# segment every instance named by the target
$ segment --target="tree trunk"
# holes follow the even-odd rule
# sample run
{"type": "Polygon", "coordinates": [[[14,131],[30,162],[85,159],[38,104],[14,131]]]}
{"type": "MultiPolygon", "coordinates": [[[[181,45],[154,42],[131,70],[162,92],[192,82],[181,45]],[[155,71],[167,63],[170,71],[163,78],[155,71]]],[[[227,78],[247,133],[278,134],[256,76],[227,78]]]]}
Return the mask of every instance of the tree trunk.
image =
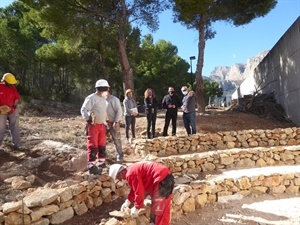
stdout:
{"type": "Polygon", "coordinates": [[[200,17],[199,35],[198,52],[198,58],[196,72],[195,74],[196,78],[196,89],[197,103],[198,113],[203,113],[205,112],[205,108],[204,89],[204,83],[202,75],[202,71],[204,62],[204,58],[205,40],[205,27],[206,21],[205,14],[201,14],[200,17]]]}
{"type": "Polygon", "coordinates": [[[129,88],[134,90],[134,86],[132,68],[130,68],[130,65],[127,54],[126,49],[125,39],[119,39],[119,47],[120,61],[122,69],[123,75],[123,88],[124,90],[129,89],[129,88]]]}
{"type": "Polygon", "coordinates": [[[122,7],[121,20],[119,24],[119,38],[118,42],[119,46],[119,52],[120,62],[123,74],[123,87],[124,91],[129,88],[133,90],[134,90],[133,74],[132,69],[130,65],[126,49],[126,40],[124,32],[125,32],[126,23],[128,23],[127,18],[127,11],[125,1],[126,0],[122,0],[121,3],[122,7]]]}

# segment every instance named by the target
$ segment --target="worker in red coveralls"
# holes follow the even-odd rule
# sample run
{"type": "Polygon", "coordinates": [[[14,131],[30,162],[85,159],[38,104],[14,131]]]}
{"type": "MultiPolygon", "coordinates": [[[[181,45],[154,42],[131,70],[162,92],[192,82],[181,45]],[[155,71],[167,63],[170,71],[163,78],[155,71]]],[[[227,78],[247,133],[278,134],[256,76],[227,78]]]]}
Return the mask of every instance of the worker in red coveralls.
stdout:
{"type": "Polygon", "coordinates": [[[4,138],[5,133],[7,124],[7,120],[9,125],[8,126],[12,140],[13,145],[14,149],[18,150],[21,148],[20,144],[21,144],[19,128],[19,112],[17,106],[20,102],[20,97],[16,87],[16,85],[18,82],[13,74],[9,73],[5,73],[1,79],[0,88],[0,144],[1,145],[4,138]]]}
{"type": "Polygon", "coordinates": [[[87,122],[86,126],[87,144],[87,158],[88,164],[87,166],[90,174],[94,174],[94,175],[102,173],[102,169],[106,167],[105,163],[106,153],[106,127],[105,123],[107,119],[106,106],[106,98],[109,85],[107,81],[103,79],[99,79],[95,84],[96,92],[86,97],[84,102],[81,108],[81,112],[82,116],[87,122]]]}
{"type": "Polygon", "coordinates": [[[151,197],[152,204],[151,208],[150,217],[150,224],[157,225],[170,225],[170,216],[172,193],[174,186],[174,178],[169,169],[165,165],[155,162],[139,162],[126,167],[120,164],[113,164],[110,168],[109,172],[109,176],[116,180],[122,181],[126,181],[131,188],[130,192],[126,200],[121,207],[121,211],[124,211],[125,208],[130,206],[131,202],[135,204],[131,209],[131,216],[134,217],[138,216],[139,211],[144,205],[144,201],[145,193],[148,193],[151,197]]]}

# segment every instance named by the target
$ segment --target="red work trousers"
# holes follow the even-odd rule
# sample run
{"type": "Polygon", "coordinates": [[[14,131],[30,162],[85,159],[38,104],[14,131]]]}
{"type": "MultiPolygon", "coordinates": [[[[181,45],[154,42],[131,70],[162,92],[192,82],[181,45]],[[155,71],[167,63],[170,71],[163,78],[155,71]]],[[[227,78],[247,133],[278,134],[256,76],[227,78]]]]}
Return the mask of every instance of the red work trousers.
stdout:
{"type": "Polygon", "coordinates": [[[106,136],[106,128],[104,124],[96,124],[94,125],[88,125],[87,144],[87,158],[88,162],[95,161],[96,159],[94,158],[95,154],[94,154],[96,150],[96,155],[98,160],[105,159],[106,136]]]}
{"type": "Polygon", "coordinates": [[[159,184],[155,185],[153,192],[151,196],[152,203],[151,210],[150,214],[154,214],[155,216],[155,225],[168,225],[170,224],[171,212],[170,214],[171,208],[171,206],[172,194],[169,195],[168,198],[162,197],[159,195],[159,184]]]}

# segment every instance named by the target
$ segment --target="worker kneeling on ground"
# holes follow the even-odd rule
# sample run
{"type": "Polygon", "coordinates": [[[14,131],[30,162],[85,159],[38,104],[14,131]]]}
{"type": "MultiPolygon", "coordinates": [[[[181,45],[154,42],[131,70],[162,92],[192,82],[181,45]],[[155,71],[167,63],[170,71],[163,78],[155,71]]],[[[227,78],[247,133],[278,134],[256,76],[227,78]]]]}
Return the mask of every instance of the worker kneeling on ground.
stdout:
{"type": "Polygon", "coordinates": [[[164,165],[159,163],[153,162],[139,162],[126,167],[120,164],[113,164],[110,168],[109,172],[109,176],[115,180],[124,181],[131,187],[130,192],[126,200],[121,207],[121,211],[124,211],[125,208],[130,206],[131,202],[135,204],[131,209],[131,217],[138,217],[139,209],[144,206],[144,199],[145,193],[150,194],[152,203],[150,215],[150,224],[155,225],[170,225],[170,216],[172,193],[174,186],[174,178],[169,169],[164,165]]]}

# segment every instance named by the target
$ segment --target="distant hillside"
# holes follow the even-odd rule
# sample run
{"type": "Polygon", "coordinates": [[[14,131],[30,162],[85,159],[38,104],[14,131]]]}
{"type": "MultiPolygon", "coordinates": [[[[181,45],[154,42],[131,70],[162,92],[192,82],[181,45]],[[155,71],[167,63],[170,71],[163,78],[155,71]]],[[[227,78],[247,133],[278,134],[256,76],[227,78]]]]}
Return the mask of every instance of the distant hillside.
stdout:
{"type": "Polygon", "coordinates": [[[225,94],[229,94],[233,93],[236,89],[253,71],[256,67],[268,53],[270,51],[264,51],[251,58],[247,60],[246,64],[238,63],[234,64],[230,67],[226,66],[217,66],[211,73],[209,77],[210,80],[218,82],[223,89],[225,94]]]}

